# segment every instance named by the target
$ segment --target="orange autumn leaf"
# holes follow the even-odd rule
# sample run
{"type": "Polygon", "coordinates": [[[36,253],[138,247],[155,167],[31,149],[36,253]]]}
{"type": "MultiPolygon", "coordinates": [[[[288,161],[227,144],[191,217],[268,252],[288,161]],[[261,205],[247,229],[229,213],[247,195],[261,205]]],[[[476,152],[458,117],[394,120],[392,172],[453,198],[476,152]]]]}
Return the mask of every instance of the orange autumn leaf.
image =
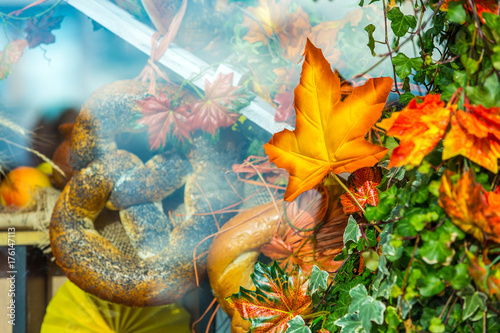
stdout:
{"type": "Polygon", "coordinates": [[[483,187],[475,181],[473,172],[470,171],[461,176],[457,183],[453,185],[452,178],[452,173],[448,171],[443,175],[441,185],[439,191],[439,204],[451,219],[453,223],[463,230],[463,231],[472,235],[481,242],[485,242],[485,236],[495,242],[500,243],[500,211],[489,205],[483,187]]]}
{"type": "Polygon", "coordinates": [[[365,139],[365,135],[380,117],[393,83],[392,78],[382,78],[370,79],[362,86],[355,88],[350,96],[341,101],[340,79],[332,71],[322,52],[307,39],[300,83],[294,91],[294,105],[296,113],[296,126],[294,131],[287,130],[274,134],[270,141],[264,145],[266,153],[277,166],[288,171],[290,178],[285,194],[285,200],[292,201],[301,193],[312,188],[331,172],[338,174],[344,172],[353,172],[360,168],[374,165],[387,153],[386,148],[372,144],[365,139]]]}
{"type": "Polygon", "coordinates": [[[393,150],[388,167],[409,165],[414,166],[419,166],[424,157],[431,152],[441,139],[445,132],[449,122],[451,110],[445,107],[445,103],[440,101],[440,94],[432,95],[428,94],[421,103],[417,103],[417,99],[413,99],[402,111],[393,113],[390,118],[382,120],[378,125],[382,129],[386,130],[386,134],[400,139],[400,145],[393,150]]]}
{"type": "Polygon", "coordinates": [[[467,112],[460,110],[455,111],[454,116],[451,121],[451,128],[444,140],[443,159],[444,160],[460,155],[465,157],[494,173],[498,173],[498,158],[500,158],[500,108],[496,107],[489,108],[485,108],[481,106],[469,107],[467,112]]]}

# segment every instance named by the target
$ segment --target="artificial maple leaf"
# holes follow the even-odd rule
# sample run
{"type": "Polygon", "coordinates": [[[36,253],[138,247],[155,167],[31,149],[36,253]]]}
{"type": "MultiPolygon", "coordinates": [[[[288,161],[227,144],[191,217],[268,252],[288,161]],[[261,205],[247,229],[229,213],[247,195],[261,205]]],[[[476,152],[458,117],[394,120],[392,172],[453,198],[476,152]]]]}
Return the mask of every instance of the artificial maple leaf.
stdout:
{"type": "MultiPolygon", "coordinates": [[[[370,168],[366,167],[357,170],[350,176],[348,186],[350,191],[354,196],[363,209],[368,203],[372,206],[377,206],[379,202],[379,194],[377,188],[381,181],[381,175],[378,168],[370,168]]],[[[348,193],[343,193],[340,198],[344,213],[349,214],[355,213],[361,211],[358,205],[348,193]]]]}
{"type": "Polygon", "coordinates": [[[0,80],[5,79],[12,72],[12,68],[14,64],[18,62],[22,55],[27,44],[27,41],[23,39],[24,40],[15,40],[7,45],[6,45],[4,49],[0,54],[0,80]]]}
{"type": "Polygon", "coordinates": [[[285,195],[285,200],[292,201],[301,193],[312,188],[331,172],[338,174],[344,172],[353,172],[361,167],[374,166],[386,153],[388,149],[373,144],[365,140],[365,135],[379,118],[389,94],[393,80],[389,78],[369,79],[365,85],[355,88],[350,96],[341,102],[340,80],[332,71],[322,52],[307,39],[305,56],[300,83],[294,91],[294,102],[296,113],[296,125],[294,131],[287,130],[274,134],[270,141],[264,145],[266,153],[277,166],[288,171],[290,178],[285,195]]]}
{"type": "Polygon", "coordinates": [[[439,204],[451,219],[453,223],[466,232],[472,235],[481,242],[485,242],[485,235],[490,239],[496,242],[500,242],[500,211],[494,209],[489,205],[482,186],[475,181],[473,172],[469,170],[468,172],[461,176],[456,185],[451,181],[452,173],[448,171],[443,175],[439,192],[439,204]]]}
{"type": "Polygon", "coordinates": [[[142,110],[141,110],[143,117],[136,122],[139,124],[144,124],[148,126],[149,138],[149,144],[152,149],[157,149],[166,144],[167,135],[175,135],[179,140],[183,142],[185,138],[190,139],[190,129],[188,119],[188,105],[183,105],[173,108],[172,108],[168,98],[162,91],[158,97],[152,96],[136,101],[142,110]]]}
{"type": "Polygon", "coordinates": [[[467,108],[470,112],[457,110],[451,120],[451,128],[444,139],[443,146],[443,160],[459,155],[463,156],[480,165],[494,173],[498,173],[498,158],[500,158],[500,108],[494,107],[488,109],[481,106],[467,108]]]}
{"type": "Polygon", "coordinates": [[[24,31],[27,32],[26,40],[28,41],[29,48],[33,48],[41,44],[50,44],[55,42],[55,37],[52,33],[52,30],[59,29],[62,21],[64,17],[62,16],[52,17],[53,11],[39,17],[35,17],[29,20],[24,31]]]}
{"type": "Polygon", "coordinates": [[[287,322],[291,319],[298,315],[308,314],[311,310],[312,304],[311,298],[307,294],[309,281],[307,276],[297,269],[289,276],[283,272],[275,261],[272,266],[268,267],[259,263],[255,264],[254,272],[251,276],[253,282],[256,289],[255,291],[246,289],[241,286],[239,292],[227,298],[231,307],[238,311],[241,316],[251,322],[252,326],[251,331],[254,333],[279,333],[287,331],[287,322]]]}
{"type": "Polygon", "coordinates": [[[292,121],[294,114],[294,110],[293,106],[294,96],[292,91],[286,91],[277,94],[276,95],[273,101],[278,104],[278,108],[276,108],[275,118],[274,119],[275,121],[286,122],[292,123],[292,121]]]}
{"type": "Polygon", "coordinates": [[[208,132],[214,135],[216,130],[221,127],[227,127],[233,125],[241,115],[233,111],[236,108],[248,101],[244,101],[247,97],[241,91],[241,86],[232,86],[233,73],[227,74],[220,73],[215,80],[211,84],[207,79],[205,82],[205,99],[192,103],[190,107],[192,112],[190,116],[191,126],[193,130],[198,129],[208,132]]]}
{"type": "Polygon", "coordinates": [[[400,140],[400,145],[393,150],[388,167],[408,165],[417,166],[421,163],[424,157],[430,153],[442,138],[448,125],[451,113],[450,109],[445,107],[445,103],[440,101],[440,95],[434,95],[428,94],[421,103],[417,103],[417,99],[412,99],[408,105],[400,112],[395,112],[388,118],[381,121],[377,126],[385,130],[387,135],[395,137],[400,140]]]}

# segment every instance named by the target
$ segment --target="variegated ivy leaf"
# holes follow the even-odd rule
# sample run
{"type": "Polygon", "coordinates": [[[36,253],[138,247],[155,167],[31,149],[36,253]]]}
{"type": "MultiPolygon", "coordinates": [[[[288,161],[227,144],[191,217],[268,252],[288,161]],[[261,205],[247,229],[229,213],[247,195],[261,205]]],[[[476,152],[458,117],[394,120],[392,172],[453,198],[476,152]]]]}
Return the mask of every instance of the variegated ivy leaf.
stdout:
{"type": "Polygon", "coordinates": [[[292,319],[288,321],[287,326],[288,324],[288,328],[285,333],[311,333],[311,331],[309,327],[305,325],[305,323],[302,317],[301,316],[297,316],[292,319]]]}

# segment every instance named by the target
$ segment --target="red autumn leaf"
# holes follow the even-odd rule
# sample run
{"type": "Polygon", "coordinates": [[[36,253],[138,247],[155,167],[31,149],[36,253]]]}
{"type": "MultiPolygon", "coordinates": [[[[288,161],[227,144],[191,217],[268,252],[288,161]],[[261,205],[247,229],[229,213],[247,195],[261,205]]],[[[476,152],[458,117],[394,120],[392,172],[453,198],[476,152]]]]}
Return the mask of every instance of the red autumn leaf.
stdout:
{"type": "Polygon", "coordinates": [[[442,138],[445,132],[449,122],[451,110],[445,107],[445,103],[440,101],[440,94],[432,95],[428,94],[421,103],[417,103],[417,99],[413,99],[402,111],[393,113],[390,118],[385,119],[378,123],[379,127],[386,130],[386,134],[400,139],[400,145],[393,150],[388,167],[408,165],[414,166],[418,166],[426,155],[430,153],[442,138]]]}
{"type": "Polygon", "coordinates": [[[28,33],[26,39],[28,42],[29,48],[33,48],[41,44],[50,44],[55,42],[55,37],[52,33],[52,30],[59,29],[62,21],[64,17],[62,16],[52,17],[53,11],[39,17],[35,17],[29,20],[26,27],[24,31],[28,33]]]}
{"type": "Polygon", "coordinates": [[[215,130],[221,127],[227,127],[233,125],[240,116],[237,112],[232,111],[244,96],[243,94],[239,92],[240,86],[232,86],[233,73],[227,74],[220,73],[212,83],[205,81],[205,99],[197,101],[191,104],[192,113],[190,119],[192,130],[201,129],[215,135],[215,130]]]}
{"type": "Polygon", "coordinates": [[[447,172],[443,175],[441,185],[439,191],[439,204],[451,219],[453,223],[466,232],[472,235],[480,241],[485,242],[485,236],[500,244],[500,211],[489,205],[483,187],[475,181],[473,172],[469,171],[460,177],[455,185],[452,181],[452,173],[447,172]]]}
{"type": "Polygon", "coordinates": [[[27,41],[23,39],[24,40],[15,40],[7,45],[6,45],[4,49],[0,54],[0,80],[5,79],[12,72],[12,68],[14,64],[18,62],[22,55],[27,44],[27,41]]]}
{"type": "Polygon", "coordinates": [[[248,320],[252,323],[251,331],[254,333],[280,333],[286,331],[288,321],[298,315],[304,315],[310,313],[312,306],[311,298],[307,295],[308,283],[308,276],[304,274],[298,269],[294,270],[292,274],[288,275],[283,272],[276,262],[270,267],[258,263],[255,265],[254,272],[251,276],[257,290],[248,290],[242,287],[238,293],[231,296],[227,299],[232,308],[238,311],[243,318],[248,320]]]}
{"type": "MultiPolygon", "coordinates": [[[[377,206],[379,202],[379,194],[376,187],[380,184],[381,178],[380,171],[376,168],[370,168],[366,167],[357,170],[350,176],[348,185],[351,192],[355,197],[359,204],[364,208],[368,203],[372,206],[377,206]]],[[[352,197],[347,192],[340,196],[344,213],[349,214],[361,211],[360,209],[352,197]]]]}
{"type": "Polygon", "coordinates": [[[185,105],[172,108],[167,96],[162,93],[158,97],[152,96],[136,101],[142,109],[143,118],[137,121],[137,123],[147,125],[149,134],[149,144],[152,149],[157,149],[165,145],[167,136],[174,135],[183,142],[185,138],[190,139],[190,129],[188,119],[188,106],[185,105]]]}
{"type": "Polygon", "coordinates": [[[468,106],[468,112],[460,110],[455,111],[454,116],[451,121],[451,129],[447,134],[443,143],[443,160],[448,159],[457,155],[461,155],[480,165],[494,173],[498,173],[498,158],[500,158],[500,107],[485,108],[480,105],[478,106],[468,106]]]}
{"type": "Polygon", "coordinates": [[[276,95],[273,101],[279,105],[276,111],[274,121],[287,122],[291,123],[294,115],[294,110],[293,106],[294,98],[293,91],[286,91],[276,94],[276,95]]]}

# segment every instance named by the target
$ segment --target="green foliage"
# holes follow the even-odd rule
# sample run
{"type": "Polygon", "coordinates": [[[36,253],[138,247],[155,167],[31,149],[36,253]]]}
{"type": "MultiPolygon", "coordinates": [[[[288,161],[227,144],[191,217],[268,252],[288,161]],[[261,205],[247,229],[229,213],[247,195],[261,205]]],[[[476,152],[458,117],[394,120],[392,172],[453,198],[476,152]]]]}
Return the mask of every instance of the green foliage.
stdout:
{"type": "Polygon", "coordinates": [[[410,28],[415,29],[417,25],[417,21],[415,16],[411,15],[404,15],[401,11],[399,7],[395,7],[387,12],[387,17],[391,22],[391,28],[396,36],[401,37],[407,33],[410,28]]]}

